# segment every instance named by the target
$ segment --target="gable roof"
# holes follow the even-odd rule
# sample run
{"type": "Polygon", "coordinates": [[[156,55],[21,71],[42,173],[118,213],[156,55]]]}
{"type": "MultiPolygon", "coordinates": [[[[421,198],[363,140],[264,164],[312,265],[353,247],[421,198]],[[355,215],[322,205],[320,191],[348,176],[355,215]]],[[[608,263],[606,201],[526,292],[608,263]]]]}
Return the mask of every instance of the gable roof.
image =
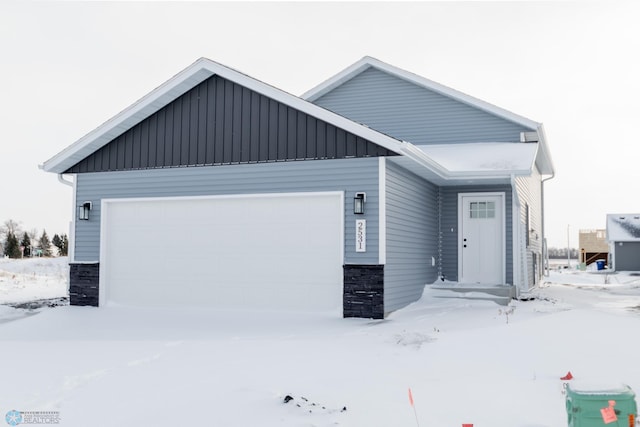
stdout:
{"type": "Polygon", "coordinates": [[[213,75],[217,75],[322,120],[377,144],[393,152],[401,154],[403,142],[369,128],[251,77],[247,75],[206,58],[200,58],[191,65],[167,81],[144,97],[42,164],[41,168],[47,172],[62,173],[104,146],[130,128],[161,109],[168,104],[213,75]]]}
{"type": "Polygon", "coordinates": [[[640,214],[607,214],[607,240],[610,242],[635,242],[640,241],[640,214]]]}
{"type": "Polygon", "coordinates": [[[374,68],[420,87],[437,93],[529,129],[537,133],[535,140],[540,143],[538,163],[541,173],[546,174],[554,174],[554,168],[546,142],[546,136],[542,124],[529,119],[474,97],[418,75],[391,65],[370,56],[366,56],[327,80],[304,93],[301,98],[313,102],[367,70],[374,68]]]}
{"type": "Polygon", "coordinates": [[[41,169],[50,172],[61,174],[104,146],[129,129],[142,121],[212,76],[217,75],[317,118],[372,142],[390,151],[401,155],[399,161],[415,173],[434,182],[441,184],[452,184],[459,180],[479,180],[486,182],[493,180],[507,181],[511,175],[529,174],[531,170],[507,168],[503,169],[461,170],[457,168],[449,169],[414,145],[377,131],[340,115],[253,78],[245,74],[206,58],[200,58],[188,67],[121,112],[40,165],[41,169]]]}
{"type": "Polygon", "coordinates": [[[303,94],[301,98],[311,102],[316,100],[337,87],[352,79],[369,68],[372,67],[392,75],[419,86],[480,109],[497,116],[531,129],[536,129],[541,124],[536,122],[456,90],[410,72],[401,69],[369,56],[366,56],[324,82],[316,86],[303,94]]]}

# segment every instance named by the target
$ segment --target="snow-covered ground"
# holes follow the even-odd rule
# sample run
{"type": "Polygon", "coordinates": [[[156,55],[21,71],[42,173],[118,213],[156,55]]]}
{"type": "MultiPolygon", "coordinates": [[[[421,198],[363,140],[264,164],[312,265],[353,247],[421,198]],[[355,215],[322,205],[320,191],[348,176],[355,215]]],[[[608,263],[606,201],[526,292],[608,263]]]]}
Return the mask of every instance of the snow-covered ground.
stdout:
{"type": "Polygon", "coordinates": [[[67,257],[49,258],[28,258],[16,260],[0,257],[0,323],[33,314],[33,311],[13,309],[1,304],[10,304],[14,305],[35,300],[42,300],[67,297],[68,293],[68,276],[69,270],[67,257]]]}
{"type": "MultiPolygon", "coordinates": [[[[33,316],[6,306],[0,308],[0,317],[16,320],[0,323],[0,370],[0,418],[10,411],[52,411],[59,416],[61,426],[381,426],[459,426],[466,422],[476,427],[559,427],[567,424],[561,377],[570,370],[578,383],[610,385],[627,384],[634,390],[640,390],[640,369],[637,333],[640,329],[640,276],[564,270],[553,272],[547,282],[533,292],[531,301],[515,301],[507,308],[482,299],[442,298],[443,292],[426,288],[421,300],[383,320],[341,319],[337,313],[314,314],[194,310],[147,309],[124,307],[87,308],[66,306],[36,310],[33,316]],[[414,406],[409,403],[408,390],[412,391],[414,406]]],[[[0,262],[0,302],[64,295],[66,259],[0,262]]]]}

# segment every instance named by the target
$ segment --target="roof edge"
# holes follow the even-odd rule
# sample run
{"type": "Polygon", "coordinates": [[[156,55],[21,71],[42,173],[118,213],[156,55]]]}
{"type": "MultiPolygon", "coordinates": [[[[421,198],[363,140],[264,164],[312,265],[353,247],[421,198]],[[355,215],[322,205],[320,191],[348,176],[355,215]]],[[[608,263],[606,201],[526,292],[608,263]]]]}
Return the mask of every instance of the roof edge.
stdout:
{"type": "Polygon", "coordinates": [[[536,130],[540,123],[459,91],[416,74],[399,68],[372,57],[366,56],[355,63],[301,95],[302,98],[312,102],[339,86],[350,80],[367,69],[373,67],[387,73],[419,86],[433,91],[489,113],[515,123],[532,130],[536,130]]]}
{"type": "MultiPolygon", "coordinates": [[[[62,173],[64,171],[57,168],[64,160],[75,154],[89,143],[107,132],[115,130],[127,117],[133,117],[145,108],[149,108],[149,115],[162,108],[171,101],[165,100],[162,105],[153,105],[162,94],[168,93],[171,89],[176,87],[193,75],[195,71],[199,70],[204,68],[203,64],[212,63],[214,62],[203,57],[201,57],[193,63],[132,104],[109,119],[43,163],[39,167],[45,171],[50,172],[62,173]]],[[[175,99],[181,95],[176,94],[171,100],[175,99]]]]}
{"type": "Polygon", "coordinates": [[[48,172],[63,173],[69,168],[103,146],[135,124],[156,112],[212,75],[218,75],[263,95],[355,134],[395,153],[401,154],[401,141],[356,122],[240,72],[206,58],[201,58],[137,101],[42,164],[40,168],[48,172]]]}

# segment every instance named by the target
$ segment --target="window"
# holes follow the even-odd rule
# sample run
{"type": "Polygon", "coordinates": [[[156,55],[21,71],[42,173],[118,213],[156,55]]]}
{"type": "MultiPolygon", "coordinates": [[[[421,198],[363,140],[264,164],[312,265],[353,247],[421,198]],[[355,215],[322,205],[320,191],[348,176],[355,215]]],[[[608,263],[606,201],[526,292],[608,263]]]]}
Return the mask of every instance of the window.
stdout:
{"type": "Polygon", "coordinates": [[[495,202],[488,201],[486,202],[470,202],[470,208],[469,215],[470,213],[470,218],[474,219],[485,218],[495,218],[495,202]]]}

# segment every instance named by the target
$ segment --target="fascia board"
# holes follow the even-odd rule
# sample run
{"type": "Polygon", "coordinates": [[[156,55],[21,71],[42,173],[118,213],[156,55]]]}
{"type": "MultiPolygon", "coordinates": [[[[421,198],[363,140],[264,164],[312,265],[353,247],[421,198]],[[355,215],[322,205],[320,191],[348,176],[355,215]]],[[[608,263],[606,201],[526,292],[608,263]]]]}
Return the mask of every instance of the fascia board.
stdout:
{"type": "Polygon", "coordinates": [[[540,123],[536,130],[539,136],[539,151],[544,163],[545,169],[540,172],[546,175],[553,175],[555,172],[555,168],[549,150],[548,150],[546,134],[543,125],[540,123]]]}
{"type": "Polygon", "coordinates": [[[142,98],[72,144],[42,164],[41,168],[46,171],[61,173],[127,130],[135,124],[164,107],[187,91],[215,73],[202,65],[211,62],[205,58],[201,58],[185,69],[142,98]]]}
{"type": "Polygon", "coordinates": [[[361,73],[371,66],[370,62],[375,59],[373,58],[366,56],[332,77],[317,85],[300,96],[303,99],[312,102],[361,73]]]}
{"type": "Polygon", "coordinates": [[[534,170],[538,156],[541,151],[542,144],[543,143],[539,142],[534,144],[536,144],[535,152],[532,158],[531,164],[529,166],[529,170],[532,171],[534,170]]]}

